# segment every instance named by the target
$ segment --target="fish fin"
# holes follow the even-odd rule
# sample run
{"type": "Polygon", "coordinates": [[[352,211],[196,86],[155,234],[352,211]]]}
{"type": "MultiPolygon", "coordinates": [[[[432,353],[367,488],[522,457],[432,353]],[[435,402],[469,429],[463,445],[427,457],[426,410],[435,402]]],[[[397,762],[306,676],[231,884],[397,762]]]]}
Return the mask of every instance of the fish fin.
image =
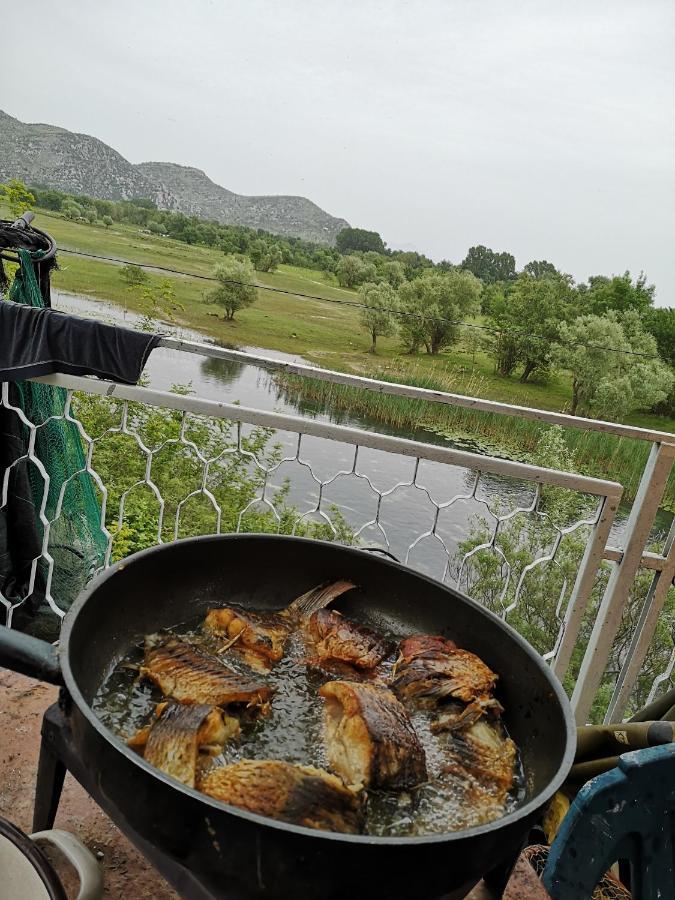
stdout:
{"type": "Polygon", "coordinates": [[[338,581],[327,585],[319,585],[292,601],[286,609],[286,613],[298,618],[306,618],[316,611],[326,607],[342,594],[356,587],[351,581],[338,581]]]}

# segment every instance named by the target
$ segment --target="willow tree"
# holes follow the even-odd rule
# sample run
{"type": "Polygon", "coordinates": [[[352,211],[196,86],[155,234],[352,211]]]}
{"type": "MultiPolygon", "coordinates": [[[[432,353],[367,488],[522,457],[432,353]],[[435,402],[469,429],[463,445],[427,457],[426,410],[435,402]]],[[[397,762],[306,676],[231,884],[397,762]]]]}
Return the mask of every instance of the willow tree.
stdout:
{"type": "Polygon", "coordinates": [[[209,296],[211,301],[225,308],[225,319],[229,321],[233,320],[236,312],[253,304],[257,297],[254,269],[250,261],[234,255],[227,255],[222,263],[216,266],[213,274],[218,283],[209,296]]]}
{"type": "Polygon", "coordinates": [[[367,283],[361,286],[359,293],[359,299],[362,306],[360,313],[361,326],[368,331],[372,341],[369,352],[375,354],[377,338],[381,336],[390,336],[396,333],[397,328],[396,317],[398,305],[398,297],[393,288],[386,282],[379,283],[367,283]]]}

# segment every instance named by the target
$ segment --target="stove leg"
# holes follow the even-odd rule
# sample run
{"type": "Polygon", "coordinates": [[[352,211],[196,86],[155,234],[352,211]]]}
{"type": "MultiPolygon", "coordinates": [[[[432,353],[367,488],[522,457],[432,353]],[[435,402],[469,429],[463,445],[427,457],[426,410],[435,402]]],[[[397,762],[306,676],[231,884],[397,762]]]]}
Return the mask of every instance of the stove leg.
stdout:
{"type": "Polygon", "coordinates": [[[42,737],[38,767],[34,808],[33,824],[32,828],[33,832],[52,829],[60,799],[67,767],[53,752],[44,736],[42,737]]]}

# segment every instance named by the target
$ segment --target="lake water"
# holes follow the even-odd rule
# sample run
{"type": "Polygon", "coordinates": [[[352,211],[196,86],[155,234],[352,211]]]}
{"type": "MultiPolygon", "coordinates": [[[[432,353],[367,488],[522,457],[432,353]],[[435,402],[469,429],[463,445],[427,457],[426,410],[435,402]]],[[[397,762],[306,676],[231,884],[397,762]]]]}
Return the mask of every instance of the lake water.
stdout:
{"type": "MultiPolygon", "coordinates": [[[[365,417],[340,413],[303,403],[299,405],[281,389],[274,375],[254,364],[206,358],[179,351],[158,348],[151,353],[145,372],[151,387],[169,391],[174,384],[188,385],[200,397],[338,423],[433,443],[480,452],[480,445],[464,440],[453,443],[421,428],[411,432],[387,428],[365,417]]],[[[410,543],[433,527],[435,510],[425,491],[440,503],[470,491],[475,476],[473,470],[421,461],[415,486],[401,487],[381,501],[379,519],[389,539],[391,552],[402,560],[410,543]]],[[[486,475],[481,477],[476,499],[460,501],[440,512],[437,531],[452,554],[469,533],[472,520],[487,513],[481,499],[509,509],[530,504],[533,485],[503,477],[486,475]]],[[[341,474],[324,491],[325,508],[335,503],[351,527],[358,529],[376,517],[378,498],[365,479],[341,474]]],[[[375,450],[360,449],[357,472],[366,477],[380,493],[413,479],[415,460],[375,450]]],[[[351,445],[304,436],[300,458],[309,462],[316,477],[323,482],[339,472],[351,472],[355,452],[351,445]]],[[[53,306],[63,311],[130,327],[137,326],[141,317],[114,304],[53,290],[53,306]]],[[[273,487],[279,487],[286,477],[291,481],[289,500],[303,513],[315,508],[319,488],[308,468],[295,461],[283,463],[273,477],[273,487]]],[[[447,558],[439,541],[428,536],[416,546],[409,563],[435,577],[442,577],[447,558]]],[[[187,329],[161,324],[161,330],[189,340],[208,342],[204,335],[187,329]]],[[[621,546],[627,510],[620,510],[609,543],[621,546]]],[[[278,436],[285,455],[294,456],[298,437],[281,431],[278,436]]],[[[304,362],[300,357],[252,347],[241,347],[246,351],[289,361],[304,362]]],[[[363,543],[383,544],[382,532],[371,525],[361,533],[363,543]]],[[[664,511],[656,523],[655,536],[666,533],[671,516],[664,511]]]]}

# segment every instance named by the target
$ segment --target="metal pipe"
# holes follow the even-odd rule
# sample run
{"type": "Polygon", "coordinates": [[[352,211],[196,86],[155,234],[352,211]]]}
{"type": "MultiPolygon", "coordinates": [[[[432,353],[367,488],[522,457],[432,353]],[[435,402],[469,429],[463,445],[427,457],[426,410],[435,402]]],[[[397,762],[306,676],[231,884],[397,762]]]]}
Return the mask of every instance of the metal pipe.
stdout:
{"type": "Polygon", "coordinates": [[[558,678],[562,680],[568,668],[579,634],[588,603],[603,556],[604,549],[618,508],[619,501],[605,498],[591,536],[587,543],[556,644],[557,647],[552,667],[558,678]]]}
{"type": "Polygon", "coordinates": [[[622,666],[605,718],[605,722],[618,722],[624,714],[631,694],[654,636],[659,617],[663,608],[668,591],[675,576],[675,519],[674,517],[664,549],[666,565],[661,570],[654,573],[625,659],[622,666]]]}
{"type": "Polygon", "coordinates": [[[365,389],[373,392],[406,397],[504,415],[523,418],[580,429],[612,434],[618,436],[654,442],[672,440],[672,435],[668,433],[639,427],[574,416],[568,414],[521,406],[463,395],[411,386],[353,375],[303,364],[293,363],[255,354],[172,337],[163,337],[158,346],[214,358],[232,360],[286,373],[342,385],[365,389]]]}
{"type": "Polygon", "coordinates": [[[597,614],[572,697],[572,703],[578,725],[586,723],[593,701],[603,676],[637,570],[667,483],[675,455],[675,443],[655,443],[652,447],[626,527],[628,538],[621,562],[615,564],[597,614]]]}
{"type": "Polygon", "coordinates": [[[348,427],[231,404],[130,385],[124,385],[86,377],[62,374],[40,377],[33,380],[75,390],[209,416],[342,442],[417,458],[422,458],[448,464],[570,489],[619,500],[624,490],[619,483],[533,465],[395,437],[348,427]]]}

